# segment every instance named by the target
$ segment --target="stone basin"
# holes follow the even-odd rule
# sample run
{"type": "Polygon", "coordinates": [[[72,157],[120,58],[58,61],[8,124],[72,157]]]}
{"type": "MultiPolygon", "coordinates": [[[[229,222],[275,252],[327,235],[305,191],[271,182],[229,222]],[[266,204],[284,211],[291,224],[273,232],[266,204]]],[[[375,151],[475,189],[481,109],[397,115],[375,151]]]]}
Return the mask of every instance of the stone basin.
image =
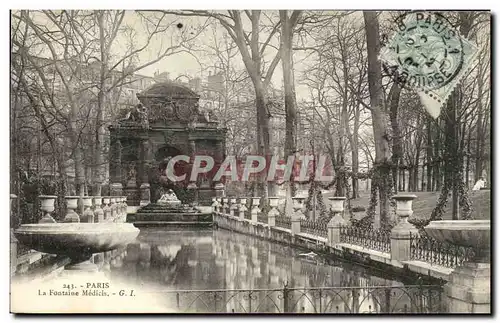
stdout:
{"type": "Polygon", "coordinates": [[[51,254],[64,255],[68,256],[73,259],[78,258],[83,259],[89,257],[93,254],[109,251],[122,247],[134,241],[138,235],[140,231],[131,224],[127,223],[113,223],[51,223],[29,224],[23,225],[14,232],[17,239],[23,244],[38,251],[51,254]]]}
{"type": "Polygon", "coordinates": [[[471,247],[480,250],[490,250],[491,242],[490,236],[491,228],[490,220],[445,220],[443,221],[431,221],[424,229],[427,234],[438,241],[445,242],[465,247],[471,247]]]}

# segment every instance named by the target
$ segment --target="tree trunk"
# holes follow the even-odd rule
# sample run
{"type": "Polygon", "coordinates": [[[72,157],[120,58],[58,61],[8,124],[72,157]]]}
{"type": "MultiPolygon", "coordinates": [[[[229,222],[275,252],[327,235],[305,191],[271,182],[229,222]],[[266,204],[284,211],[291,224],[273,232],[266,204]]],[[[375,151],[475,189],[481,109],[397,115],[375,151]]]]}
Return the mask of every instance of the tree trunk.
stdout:
{"type": "Polygon", "coordinates": [[[399,128],[398,119],[398,111],[401,89],[399,84],[396,80],[393,84],[389,93],[390,111],[390,117],[393,137],[392,140],[392,172],[394,187],[396,188],[395,193],[397,193],[397,188],[399,169],[399,165],[402,155],[400,132],[399,128]]]}
{"type": "Polygon", "coordinates": [[[426,156],[426,166],[427,174],[426,172],[427,180],[427,191],[429,192],[433,190],[432,169],[433,169],[432,164],[433,156],[432,143],[432,139],[431,122],[430,117],[427,117],[427,135],[426,156]]]}
{"type": "Polygon", "coordinates": [[[100,67],[99,86],[97,97],[97,111],[96,124],[94,160],[95,160],[92,170],[92,182],[95,186],[93,190],[95,196],[101,196],[101,190],[104,174],[103,170],[104,166],[104,142],[105,138],[104,115],[106,77],[108,65],[108,50],[105,37],[104,15],[104,11],[96,11],[99,30],[100,56],[101,63],[100,67]]]}
{"type": "MultiPolygon", "coordinates": [[[[256,93],[256,99],[257,121],[257,143],[258,141],[257,151],[259,155],[263,156],[269,160],[270,154],[270,140],[269,127],[270,115],[267,106],[267,100],[264,89],[260,81],[260,85],[255,85],[256,93]]],[[[259,176],[260,182],[259,188],[261,191],[260,195],[261,193],[266,199],[269,195],[269,188],[267,184],[266,178],[263,176],[259,176]]]]}
{"type": "Polygon", "coordinates": [[[375,171],[377,173],[376,179],[378,183],[380,202],[380,223],[375,223],[375,227],[385,227],[388,223],[388,206],[390,190],[389,180],[390,174],[390,169],[389,165],[390,153],[387,128],[388,128],[383,98],[383,94],[381,70],[381,64],[379,59],[380,45],[379,24],[376,12],[372,11],[363,11],[366,33],[368,64],[368,81],[370,97],[370,101],[375,148],[375,163],[376,161],[375,171]]]}
{"type": "MultiPolygon", "coordinates": [[[[293,69],[293,53],[292,49],[293,31],[293,21],[288,18],[288,14],[286,10],[280,10],[281,32],[281,60],[282,64],[285,99],[285,145],[284,150],[285,160],[296,152],[296,136],[295,132],[296,128],[296,99],[293,69]]],[[[291,181],[291,185],[293,185],[293,181],[291,181]]],[[[286,180],[291,180],[291,178],[286,180]]]]}
{"type": "Polygon", "coordinates": [[[354,114],[354,124],[353,129],[351,150],[352,160],[352,174],[353,172],[352,181],[352,198],[354,199],[359,197],[359,182],[358,178],[359,166],[359,139],[358,135],[359,131],[359,122],[360,116],[359,105],[356,104],[354,114]]]}

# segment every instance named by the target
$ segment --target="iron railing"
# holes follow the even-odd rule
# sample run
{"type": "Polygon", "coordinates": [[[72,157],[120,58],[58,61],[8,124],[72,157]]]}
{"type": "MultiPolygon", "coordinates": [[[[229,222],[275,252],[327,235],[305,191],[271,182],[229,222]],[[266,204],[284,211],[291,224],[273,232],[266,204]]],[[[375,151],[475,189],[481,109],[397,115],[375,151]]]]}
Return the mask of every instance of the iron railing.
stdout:
{"type": "Polygon", "coordinates": [[[204,290],[193,290],[171,291],[165,292],[167,305],[173,312],[190,313],[339,313],[348,313],[352,314],[363,313],[444,313],[442,286],[438,285],[412,285],[410,286],[342,287],[302,288],[294,288],[266,289],[204,290]]]}
{"type": "Polygon", "coordinates": [[[424,261],[432,265],[434,264],[450,268],[454,268],[463,264],[464,262],[472,260],[475,254],[473,248],[469,248],[451,244],[452,243],[442,242],[438,241],[426,235],[420,235],[410,234],[410,258],[413,260],[417,260],[424,261]]]}
{"type": "Polygon", "coordinates": [[[291,229],[291,218],[286,216],[276,216],[275,219],[275,224],[276,226],[288,229],[291,229]]]}
{"type": "Polygon", "coordinates": [[[360,246],[377,251],[390,253],[391,249],[390,232],[361,228],[350,226],[343,226],[340,230],[340,242],[347,243],[360,246]]]}
{"type": "Polygon", "coordinates": [[[325,222],[308,220],[306,219],[301,219],[300,222],[300,228],[301,232],[317,236],[321,236],[322,237],[327,238],[327,223],[325,222]]]}

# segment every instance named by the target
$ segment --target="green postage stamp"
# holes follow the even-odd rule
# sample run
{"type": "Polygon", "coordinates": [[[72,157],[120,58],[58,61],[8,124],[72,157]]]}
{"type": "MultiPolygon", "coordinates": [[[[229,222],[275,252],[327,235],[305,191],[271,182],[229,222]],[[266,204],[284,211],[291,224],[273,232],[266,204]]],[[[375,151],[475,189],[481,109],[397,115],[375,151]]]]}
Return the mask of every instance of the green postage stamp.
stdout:
{"type": "Polygon", "coordinates": [[[419,96],[423,105],[432,117],[437,118],[441,109],[456,86],[470,69],[478,53],[477,47],[460,34],[444,16],[438,13],[426,12],[410,12],[397,18],[397,30],[390,40],[388,44],[381,49],[380,56],[385,68],[403,84],[408,88],[414,89],[419,96]]]}

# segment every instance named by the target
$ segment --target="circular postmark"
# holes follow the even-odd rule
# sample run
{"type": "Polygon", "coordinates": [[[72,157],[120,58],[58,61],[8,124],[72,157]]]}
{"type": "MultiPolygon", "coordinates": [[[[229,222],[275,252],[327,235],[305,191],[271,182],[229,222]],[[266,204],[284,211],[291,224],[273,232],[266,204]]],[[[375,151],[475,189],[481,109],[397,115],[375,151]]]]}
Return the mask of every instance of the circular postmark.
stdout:
{"type": "Polygon", "coordinates": [[[441,14],[429,12],[409,12],[396,19],[397,30],[388,43],[380,52],[384,70],[391,75],[399,82],[410,87],[414,87],[424,90],[433,90],[441,88],[453,80],[460,72],[463,67],[464,57],[463,44],[460,34],[455,30],[450,22],[441,14]]]}

